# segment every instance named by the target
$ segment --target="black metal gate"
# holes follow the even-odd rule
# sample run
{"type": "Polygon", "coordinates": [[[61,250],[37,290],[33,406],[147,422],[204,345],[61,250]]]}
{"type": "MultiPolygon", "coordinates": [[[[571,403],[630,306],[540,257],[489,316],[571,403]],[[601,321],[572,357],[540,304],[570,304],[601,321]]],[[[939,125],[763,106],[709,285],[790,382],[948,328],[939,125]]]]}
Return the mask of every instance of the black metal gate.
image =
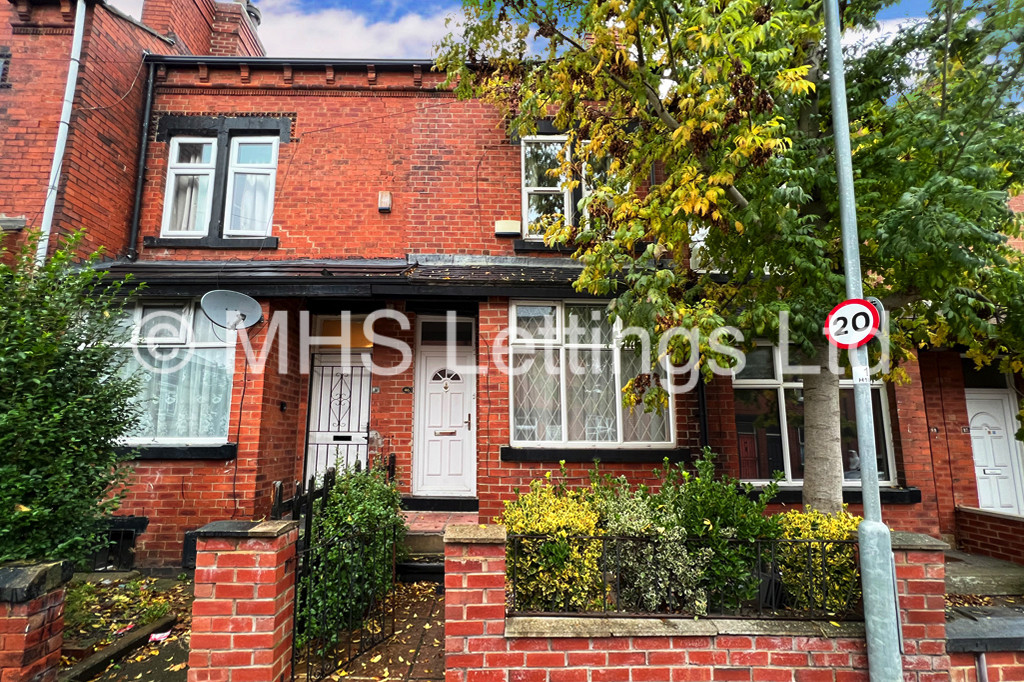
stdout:
{"type": "MultiPolygon", "coordinates": [[[[394,529],[360,529],[355,531],[333,532],[326,530],[321,520],[327,497],[336,480],[336,471],[331,467],[318,487],[314,476],[305,486],[297,484],[292,499],[283,499],[283,484],[277,481],[271,517],[275,519],[289,518],[301,522],[295,576],[295,620],[292,661],[292,679],[313,682],[327,679],[356,657],[391,637],[395,631],[395,599],[397,535],[394,529]]],[[[393,462],[388,465],[389,476],[393,470],[393,462]]]]}

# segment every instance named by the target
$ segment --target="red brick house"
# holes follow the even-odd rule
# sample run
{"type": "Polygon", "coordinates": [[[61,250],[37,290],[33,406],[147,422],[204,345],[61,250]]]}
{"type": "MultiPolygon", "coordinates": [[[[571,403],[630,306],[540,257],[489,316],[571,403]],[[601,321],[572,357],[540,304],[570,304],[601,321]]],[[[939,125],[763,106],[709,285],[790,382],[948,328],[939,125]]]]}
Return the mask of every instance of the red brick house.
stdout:
{"type": "MultiPolygon", "coordinates": [[[[148,285],[137,304],[138,356],[149,366],[143,427],[131,442],[141,453],[122,513],[148,517],[150,527],[137,541],[140,560],[151,566],[180,565],[185,532],[221,518],[261,518],[269,512],[273,482],[310,475],[338,456],[350,462],[376,454],[394,455],[409,508],[477,509],[489,519],[517,489],[564,459],[572,476],[584,477],[596,457],[604,470],[646,480],[663,459],[684,460],[708,443],[731,474],[756,482],[786,471],[782,502],[799,503],[802,451],[800,384],[782,380],[779,350],[767,346],[750,356],[747,370],[677,396],[667,416],[632,414],[620,406],[618,389],[632,373],[633,354],[617,348],[600,300],[579,296],[570,285],[578,268],[560,250],[545,247],[528,228],[531,211],[571,210],[574,199],[543,175],[558,135],[510,140],[493,110],[481,103],[456,101],[426,60],[323,60],[263,58],[253,20],[240,4],[200,1],[147,0],[141,26],[98,2],[88,4],[91,20],[60,191],[56,232],[86,226],[91,246],[106,246],[111,274],[131,274],[148,285]],[[264,320],[248,330],[252,357],[232,332],[212,326],[198,305],[203,294],[223,288],[247,294],[260,302],[264,320]],[[591,364],[582,378],[564,369],[576,350],[591,364]],[[589,333],[581,340],[569,332],[569,319],[582,319],[589,333]],[[554,372],[534,372],[530,360],[553,357],[554,372]]],[[[911,384],[874,388],[884,519],[895,528],[945,536],[957,533],[957,507],[984,507],[1013,515],[1024,515],[1024,479],[1015,421],[1015,396],[1005,376],[972,370],[956,350],[932,350],[907,367],[911,384]]],[[[59,56],[69,49],[64,4],[17,0],[0,17],[0,51],[9,54],[9,87],[0,91],[0,221],[32,225],[45,188],[56,118],[63,78],[59,56]]],[[[848,498],[855,510],[860,497],[851,390],[843,391],[848,498]]]]}

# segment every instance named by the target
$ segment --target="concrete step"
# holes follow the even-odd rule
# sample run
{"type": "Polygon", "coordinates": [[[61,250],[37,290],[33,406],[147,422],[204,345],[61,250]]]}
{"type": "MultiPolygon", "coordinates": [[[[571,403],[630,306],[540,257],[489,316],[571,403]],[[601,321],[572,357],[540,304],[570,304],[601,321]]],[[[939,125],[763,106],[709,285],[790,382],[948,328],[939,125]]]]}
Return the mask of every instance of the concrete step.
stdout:
{"type": "Polygon", "coordinates": [[[982,555],[970,554],[949,549],[946,553],[945,581],[947,594],[990,595],[1024,595],[1024,566],[982,555]]]}
{"type": "Polygon", "coordinates": [[[443,559],[444,550],[443,531],[423,532],[411,531],[406,534],[405,541],[405,546],[409,554],[414,555],[437,555],[443,559]]]}
{"type": "Polygon", "coordinates": [[[427,581],[434,582],[443,587],[444,581],[444,564],[443,555],[411,555],[408,560],[401,562],[397,565],[398,580],[407,583],[427,581]]]}

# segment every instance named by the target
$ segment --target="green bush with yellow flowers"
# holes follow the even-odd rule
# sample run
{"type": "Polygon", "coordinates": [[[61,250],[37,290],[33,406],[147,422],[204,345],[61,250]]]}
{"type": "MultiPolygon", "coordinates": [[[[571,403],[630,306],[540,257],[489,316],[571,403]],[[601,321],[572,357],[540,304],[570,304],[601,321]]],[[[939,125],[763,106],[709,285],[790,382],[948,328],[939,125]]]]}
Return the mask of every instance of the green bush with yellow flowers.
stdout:
{"type": "Polygon", "coordinates": [[[601,540],[586,541],[579,538],[596,538],[604,533],[600,528],[598,510],[587,491],[569,489],[561,482],[553,484],[549,471],[544,479],[532,481],[529,491],[508,502],[500,519],[509,534],[528,536],[511,541],[507,551],[507,571],[515,587],[515,593],[509,596],[511,602],[518,611],[574,612],[586,610],[602,600],[604,587],[600,568],[601,540]]]}
{"type": "Polygon", "coordinates": [[[855,532],[863,518],[843,510],[830,515],[809,508],[807,511],[793,510],[777,516],[783,530],[782,539],[798,541],[803,540],[814,542],[797,542],[780,544],[778,552],[778,566],[782,582],[788,596],[788,605],[794,609],[823,611],[840,617],[855,609],[861,598],[861,586],[856,545],[847,541],[856,540],[855,532]]]}

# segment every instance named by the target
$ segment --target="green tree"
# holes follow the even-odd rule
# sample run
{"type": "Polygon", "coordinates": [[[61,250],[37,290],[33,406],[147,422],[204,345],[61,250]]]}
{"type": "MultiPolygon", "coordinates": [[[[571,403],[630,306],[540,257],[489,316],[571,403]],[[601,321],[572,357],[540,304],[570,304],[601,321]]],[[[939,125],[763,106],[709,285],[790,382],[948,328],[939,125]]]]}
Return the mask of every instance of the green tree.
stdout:
{"type": "MultiPolygon", "coordinates": [[[[716,357],[707,337],[718,325],[733,324],[747,336],[778,340],[780,311],[789,312],[790,340],[815,366],[828,366],[822,328],[827,312],[845,297],[821,0],[465,0],[460,30],[442,41],[437,62],[460,97],[481,97],[497,106],[512,133],[529,134],[544,117],[569,135],[559,159],[567,187],[586,177],[592,189],[580,203],[575,226],[554,215],[543,220],[548,241],[573,245],[585,268],[576,288],[614,299],[610,313],[659,337],[673,327],[700,329],[700,370],[716,357]],[[703,239],[701,260],[712,273],[691,268],[690,243],[703,239]]],[[[937,0],[926,21],[903,30],[890,40],[860,46],[846,55],[865,293],[883,298],[892,316],[889,350],[897,363],[907,360],[916,347],[964,344],[980,363],[999,359],[1006,371],[1024,368],[1024,281],[1019,253],[1008,242],[1021,228],[1007,207],[1008,193],[1021,190],[1024,177],[1024,118],[1021,107],[1024,59],[1024,1],[957,2],[937,0]]],[[[827,513],[841,508],[838,376],[824,371],[804,379],[806,452],[804,502],[827,513]]],[[[870,27],[887,0],[849,0],[842,8],[844,32],[870,27]]],[[[631,381],[626,399],[653,408],[666,403],[665,391],[644,381],[631,381]]],[[[695,362],[686,339],[676,337],[669,346],[674,362],[695,362]]],[[[889,380],[907,380],[897,364],[889,380]]]]}
{"type": "Polygon", "coordinates": [[[0,461],[0,559],[82,559],[97,547],[102,519],[117,508],[126,471],[116,445],[138,422],[137,381],[124,370],[126,350],[117,346],[128,334],[123,324],[123,300],[117,296],[123,281],[107,286],[94,266],[98,255],[77,263],[74,255],[81,240],[81,233],[65,241],[46,263],[34,263],[35,239],[30,239],[11,265],[0,265],[0,461]]]}

